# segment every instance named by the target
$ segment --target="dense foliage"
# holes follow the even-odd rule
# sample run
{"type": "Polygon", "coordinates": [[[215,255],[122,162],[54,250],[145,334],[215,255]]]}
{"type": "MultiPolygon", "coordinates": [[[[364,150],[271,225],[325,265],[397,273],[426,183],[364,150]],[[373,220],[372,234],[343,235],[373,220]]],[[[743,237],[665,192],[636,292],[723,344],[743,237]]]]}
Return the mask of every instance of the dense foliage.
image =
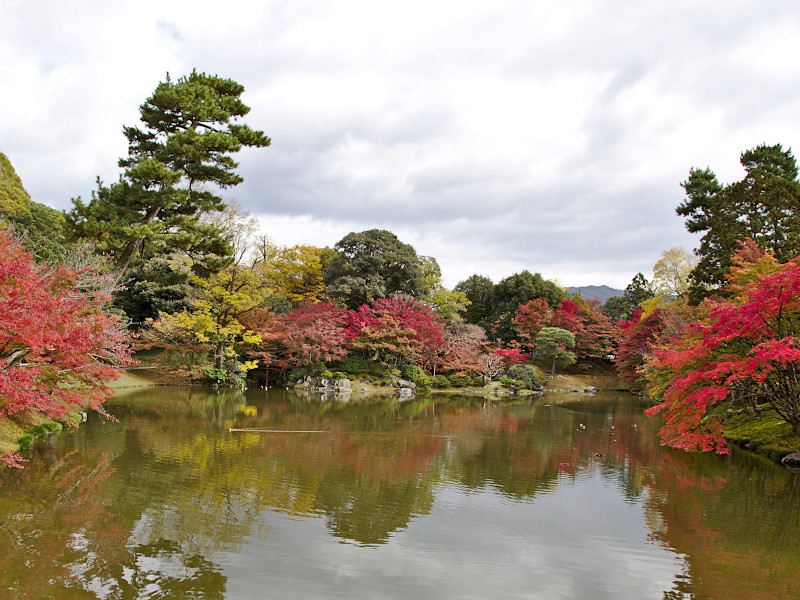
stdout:
{"type": "Polygon", "coordinates": [[[649,412],[664,412],[666,424],[661,432],[664,443],[680,448],[725,451],[719,414],[708,412],[718,403],[728,401],[756,411],[765,402],[800,435],[800,390],[797,385],[800,358],[800,257],[780,265],[772,254],[760,253],[754,244],[743,248],[735,259],[726,296],[706,300],[700,308],[697,320],[687,325],[666,344],[656,349],[647,367],[648,376],[662,401],[649,412]]]}
{"type": "Polygon", "coordinates": [[[778,261],[783,262],[798,255],[800,251],[800,185],[796,161],[790,150],[785,150],[779,145],[760,145],[741,154],[740,161],[746,172],[742,180],[723,186],[710,169],[692,169],[687,180],[683,184],[687,199],[677,207],[677,213],[686,218],[686,228],[693,233],[702,233],[698,255],[700,259],[691,276],[691,297],[695,304],[726,284],[725,277],[731,266],[731,256],[736,252],[738,242],[750,238],[761,248],[774,253],[778,261]]]}
{"type": "Polygon", "coordinates": [[[233,170],[238,166],[231,156],[244,147],[264,147],[271,143],[265,134],[235,121],[248,113],[250,109],[239,99],[245,88],[234,81],[194,72],[173,82],[168,76],[140,108],[142,127],[124,127],[124,133],[128,141],[128,156],[118,162],[125,170],[119,181],[107,187],[98,181],[98,188],[88,205],[76,198],[69,220],[75,238],[95,240],[104,250],[115,253],[118,278],[126,271],[133,257],[146,240],[160,248],[181,249],[194,259],[204,259],[204,268],[214,268],[214,256],[223,258],[231,252],[224,232],[201,217],[224,208],[225,202],[211,187],[226,188],[237,185],[243,179],[233,170]]]}
{"type": "MultiPolygon", "coordinates": [[[[0,419],[22,412],[40,412],[51,418],[62,419],[67,411],[89,406],[101,411],[101,404],[110,393],[106,383],[117,376],[117,367],[129,363],[128,335],[123,320],[105,309],[111,290],[109,278],[103,275],[101,265],[86,251],[73,255],[70,264],[62,264],[54,267],[38,264],[9,231],[0,231],[0,419]]],[[[5,455],[0,460],[14,465],[13,456],[5,455]]]]}

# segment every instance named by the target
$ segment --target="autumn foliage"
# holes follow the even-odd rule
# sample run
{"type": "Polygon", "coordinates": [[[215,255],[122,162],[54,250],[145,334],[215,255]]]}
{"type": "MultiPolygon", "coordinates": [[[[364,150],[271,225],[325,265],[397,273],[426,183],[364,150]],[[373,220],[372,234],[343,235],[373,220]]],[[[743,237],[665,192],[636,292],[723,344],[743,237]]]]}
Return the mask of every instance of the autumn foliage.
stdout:
{"type": "MultiPolygon", "coordinates": [[[[99,263],[87,252],[75,254],[72,266],[63,265],[54,267],[37,264],[8,231],[0,231],[0,418],[6,418],[20,412],[40,412],[50,418],[62,419],[69,410],[88,405],[97,410],[111,392],[105,383],[118,376],[117,367],[130,361],[127,331],[119,316],[108,313],[104,308],[109,299],[110,285],[108,278],[100,274],[99,263]]],[[[7,455],[0,459],[12,464],[14,458],[7,455]]]]}
{"type": "Polygon", "coordinates": [[[750,409],[766,403],[800,435],[800,387],[798,381],[800,358],[800,257],[779,266],[768,254],[746,244],[734,260],[726,297],[706,300],[700,308],[700,317],[655,350],[646,367],[653,395],[663,398],[649,413],[663,412],[665,424],[661,431],[662,443],[679,448],[726,452],[722,436],[723,424],[709,409],[722,402],[737,402],[750,409]]]}

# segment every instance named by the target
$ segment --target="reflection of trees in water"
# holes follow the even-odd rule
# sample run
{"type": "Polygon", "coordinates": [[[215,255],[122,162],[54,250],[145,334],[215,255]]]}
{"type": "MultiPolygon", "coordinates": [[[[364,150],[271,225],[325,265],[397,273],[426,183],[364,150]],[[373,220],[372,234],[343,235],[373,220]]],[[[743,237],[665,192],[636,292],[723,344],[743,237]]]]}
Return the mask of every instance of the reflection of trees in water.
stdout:
{"type": "Polygon", "coordinates": [[[710,597],[736,597],[729,566],[732,562],[750,582],[771,581],[773,597],[749,583],[748,598],[797,597],[797,569],[792,562],[800,549],[800,525],[794,509],[799,495],[798,479],[756,458],[721,459],[660,448],[654,432],[658,422],[644,418],[636,401],[621,401],[619,396],[586,400],[520,399],[504,404],[473,397],[355,400],[332,403],[299,398],[291,393],[266,397],[263,392],[230,395],[166,388],[151,396],[118,402],[114,412],[122,422],[53,438],[23,473],[0,473],[0,546],[10,565],[0,579],[4,587],[46,592],[54,588],[38,576],[45,570],[62,586],[90,588],[100,582],[120,598],[153,583],[177,596],[208,587],[213,598],[224,596],[225,580],[213,567],[216,552],[239,550],[243,539],[263,526],[264,510],[323,518],[332,535],[364,545],[381,544],[432,508],[438,487],[451,482],[474,489],[490,488],[516,501],[529,500],[554,488],[560,478],[573,478],[586,469],[597,469],[632,502],[643,502],[653,540],[686,556],[686,570],[664,598],[678,598],[686,590],[698,590],[710,597]],[[314,434],[229,433],[229,427],[326,432],[314,434]],[[35,506],[29,517],[16,512],[19,506],[35,506]]]}
{"type": "Polygon", "coordinates": [[[141,592],[147,592],[148,597],[185,598],[189,597],[222,598],[226,587],[225,578],[200,556],[187,554],[169,543],[146,545],[131,545],[131,522],[123,520],[117,510],[120,497],[113,492],[114,467],[111,453],[96,450],[53,452],[52,444],[39,444],[31,460],[22,473],[0,473],[4,492],[0,506],[0,553],[4,558],[4,567],[0,575],[0,585],[4,598],[44,598],[101,597],[112,599],[141,597],[141,592]],[[22,507],[30,513],[18,512],[22,507]]]}
{"type": "MultiPolygon", "coordinates": [[[[653,540],[684,557],[684,570],[676,575],[672,589],[664,592],[665,600],[684,598],[747,599],[789,598],[800,597],[800,568],[796,561],[800,548],[800,520],[796,508],[800,495],[800,479],[765,458],[734,450],[735,458],[667,449],[659,446],[655,432],[660,423],[618,404],[610,407],[614,412],[614,432],[603,458],[604,477],[608,480],[616,480],[629,499],[643,498],[646,518],[653,540]]],[[[589,409],[576,406],[575,411],[583,411],[580,418],[595,423],[599,422],[589,409]]]]}
{"type": "Polygon", "coordinates": [[[327,525],[336,536],[368,545],[375,545],[386,542],[391,533],[405,528],[413,516],[428,513],[433,504],[434,496],[430,478],[406,479],[401,482],[390,482],[367,478],[356,479],[352,485],[347,483],[350,478],[331,477],[335,480],[329,484],[320,486],[315,505],[324,513],[327,525]]]}

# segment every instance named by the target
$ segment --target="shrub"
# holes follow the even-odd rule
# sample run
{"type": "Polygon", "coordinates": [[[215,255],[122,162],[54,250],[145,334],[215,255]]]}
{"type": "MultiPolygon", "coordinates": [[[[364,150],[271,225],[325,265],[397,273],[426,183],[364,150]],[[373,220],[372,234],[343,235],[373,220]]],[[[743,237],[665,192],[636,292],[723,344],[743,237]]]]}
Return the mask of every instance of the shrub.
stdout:
{"type": "Polygon", "coordinates": [[[464,375],[451,375],[447,377],[453,387],[465,387],[471,385],[471,377],[464,375]]]}
{"type": "Polygon", "coordinates": [[[538,390],[542,387],[535,367],[529,364],[515,364],[510,367],[507,372],[508,378],[522,382],[525,389],[538,390]]]}
{"type": "Polygon", "coordinates": [[[331,378],[339,380],[340,379],[344,379],[348,378],[348,374],[344,372],[340,371],[334,371],[331,378]]]}
{"type": "Polygon", "coordinates": [[[358,356],[350,356],[340,363],[341,370],[351,374],[356,374],[368,371],[369,367],[368,361],[362,357],[358,356]]]}
{"type": "Polygon", "coordinates": [[[402,378],[411,381],[419,386],[428,387],[431,383],[430,377],[419,367],[414,365],[407,365],[402,368],[401,374],[402,378]]]}
{"type": "Polygon", "coordinates": [[[485,384],[483,376],[478,375],[478,376],[473,377],[472,382],[472,386],[477,387],[483,387],[485,384]]]}
{"type": "Polygon", "coordinates": [[[516,390],[525,389],[527,385],[522,381],[514,379],[507,376],[502,376],[500,379],[500,384],[507,388],[516,390]]]}
{"type": "Polygon", "coordinates": [[[435,375],[431,381],[431,385],[433,388],[440,389],[451,387],[451,383],[448,377],[441,375],[435,375]]]}
{"type": "Polygon", "coordinates": [[[288,375],[287,378],[289,385],[293,385],[300,379],[309,375],[308,369],[298,367],[291,370],[288,375]]]}
{"type": "Polygon", "coordinates": [[[29,448],[32,444],[34,440],[34,436],[28,433],[21,435],[17,440],[17,443],[21,450],[25,450],[29,448]]]}
{"type": "Polygon", "coordinates": [[[225,382],[228,378],[228,373],[223,369],[205,369],[202,374],[208,379],[213,381],[218,384],[225,382]]]}
{"type": "Polygon", "coordinates": [[[375,362],[370,362],[367,369],[370,374],[377,377],[382,377],[386,375],[388,371],[387,367],[381,363],[375,362]]]}

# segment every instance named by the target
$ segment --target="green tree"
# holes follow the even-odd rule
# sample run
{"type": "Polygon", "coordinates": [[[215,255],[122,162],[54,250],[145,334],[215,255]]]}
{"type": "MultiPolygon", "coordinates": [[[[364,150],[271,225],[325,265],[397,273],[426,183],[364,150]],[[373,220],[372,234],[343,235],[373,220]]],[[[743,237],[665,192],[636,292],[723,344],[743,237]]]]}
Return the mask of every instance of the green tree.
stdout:
{"type": "Polygon", "coordinates": [[[411,245],[401,242],[396,235],[388,231],[374,229],[358,233],[350,233],[335,244],[334,249],[338,252],[330,261],[323,274],[327,289],[327,294],[330,298],[344,302],[350,309],[354,309],[375,299],[390,297],[396,294],[410,295],[416,297],[424,297],[427,293],[421,259],[411,245]]]}
{"type": "Polygon", "coordinates": [[[790,150],[785,150],[779,145],[760,145],[741,154],[740,161],[746,172],[743,180],[722,186],[710,169],[691,169],[688,179],[682,184],[688,198],[675,209],[678,214],[686,218],[686,227],[690,232],[703,234],[698,252],[699,262],[692,272],[690,284],[690,299],[696,303],[725,285],[725,276],[731,265],[731,258],[738,249],[738,242],[751,237],[761,249],[773,252],[781,263],[800,254],[800,185],[796,161],[790,150]]]}
{"type": "Polygon", "coordinates": [[[630,284],[626,287],[624,295],[629,304],[631,310],[641,305],[641,303],[655,296],[652,284],[647,280],[643,274],[640,272],[635,275],[630,284]]]}
{"type": "Polygon", "coordinates": [[[420,258],[423,275],[423,287],[426,291],[420,299],[429,306],[447,322],[461,320],[461,315],[466,309],[470,303],[465,293],[457,290],[448,290],[442,283],[441,269],[435,258],[424,256],[420,258]]]}
{"type": "Polygon", "coordinates": [[[629,300],[624,296],[613,296],[607,300],[602,306],[602,313],[614,322],[621,321],[626,321],[630,319],[632,315],[632,311],[629,300]]]}
{"type": "Polygon", "coordinates": [[[514,274],[500,281],[494,288],[492,298],[492,321],[490,329],[496,338],[507,340],[516,337],[516,330],[514,317],[519,307],[535,299],[544,299],[551,308],[557,307],[566,297],[565,291],[554,282],[546,280],[538,273],[532,275],[529,271],[525,270],[520,273],[514,274]]]}
{"type": "Polygon", "coordinates": [[[156,255],[129,270],[124,287],[114,295],[113,306],[125,312],[134,325],[142,323],[148,319],[155,319],[159,313],[173,314],[189,307],[192,299],[192,287],[189,280],[189,265],[178,255],[167,256],[156,255]]]}
{"type": "Polygon", "coordinates": [[[539,332],[536,339],[536,355],[542,359],[551,361],[551,377],[555,376],[556,372],[556,367],[562,368],[574,363],[576,359],[575,353],[570,351],[575,345],[575,338],[573,334],[564,329],[556,327],[546,327],[539,332]]]}
{"type": "Polygon", "coordinates": [[[14,168],[6,156],[0,152],[0,227],[12,227],[23,236],[23,245],[37,260],[54,263],[67,253],[64,235],[65,219],[63,212],[33,201],[30,197],[14,168]]]}
{"type": "MultiPolygon", "coordinates": [[[[104,250],[116,252],[115,272],[118,278],[127,270],[132,259],[144,242],[159,244],[163,253],[177,249],[184,250],[191,258],[226,257],[230,251],[228,240],[214,224],[202,220],[202,216],[223,209],[225,201],[210,188],[230,188],[243,180],[234,170],[238,165],[231,156],[244,147],[266,147],[271,140],[263,133],[235,121],[248,113],[250,109],[239,99],[245,88],[234,81],[193,71],[190,75],[173,82],[168,76],[140,108],[142,127],[123,127],[128,143],[128,158],[120,159],[119,165],[125,169],[118,182],[106,187],[98,179],[98,188],[87,205],[77,198],[68,217],[73,237],[98,240],[104,250]]],[[[205,265],[213,268],[223,266],[218,262],[205,265]]]]}
{"type": "Polygon", "coordinates": [[[468,323],[483,325],[488,322],[491,316],[492,304],[492,299],[494,288],[494,283],[487,277],[475,274],[465,280],[460,282],[455,286],[454,290],[465,294],[466,298],[469,303],[460,313],[463,319],[468,323]]]}

